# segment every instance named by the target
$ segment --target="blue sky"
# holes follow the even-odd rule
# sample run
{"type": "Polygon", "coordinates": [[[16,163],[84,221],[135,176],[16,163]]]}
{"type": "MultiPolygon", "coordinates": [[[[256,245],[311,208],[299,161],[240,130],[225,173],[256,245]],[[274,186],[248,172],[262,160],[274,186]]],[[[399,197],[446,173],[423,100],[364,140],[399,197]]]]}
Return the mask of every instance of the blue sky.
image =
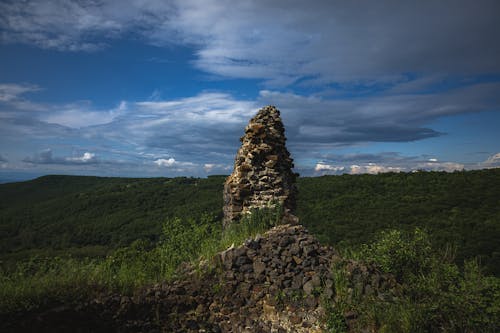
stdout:
{"type": "Polygon", "coordinates": [[[497,18],[500,7],[496,1],[395,2],[391,1],[240,1],[189,0],[177,1],[144,0],[110,1],[29,0],[25,1],[1,1],[0,6],[0,181],[26,179],[45,174],[75,174],[113,176],[206,176],[212,174],[229,174],[244,126],[262,105],[273,104],[281,110],[290,150],[298,172],[307,176],[346,173],[374,173],[391,171],[480,169],[500,166],[500,22],[497,18]]]}

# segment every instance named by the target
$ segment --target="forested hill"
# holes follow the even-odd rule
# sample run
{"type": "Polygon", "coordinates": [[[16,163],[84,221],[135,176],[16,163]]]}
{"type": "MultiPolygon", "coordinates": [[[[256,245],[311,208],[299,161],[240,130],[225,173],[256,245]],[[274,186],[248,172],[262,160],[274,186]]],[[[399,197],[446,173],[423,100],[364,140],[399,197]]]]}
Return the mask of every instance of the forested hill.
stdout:
{"type": "Polygon", "coordinates": [[[0,185],[0,252],[4,254],[4,258],[21,258],[31,254],[52,255],[67,253],[84,256],[104,255],[111,249],[129,244],[137,239],[148,239],[155,241],[160,236],[162,223],[169,217],[190,217],[197,218],[201,213],[220,214],[222,205],[222,190],[223,176],[204,179],[186,178],[112,178],[69,176],[45,176],[31,181],[5,184],[0,185]]]}
{"type": "Polygon", "coordinates": [[[302,178],[299,182],[299,205],[298,214],[303,222],[321,241],[336,244],[342,242],[348,245],[357,245],[371,240],[376,233],[384,229],[412,229],[416,226],[422,227],[428,230],[436,245],[440,246],[453,245],[456,250],[457,263],[463,262],[464,258],[480,256],[482,264],[497,275],[500,275],[500,169],[483,170],[448,173],[443,172],[391,173],[372,175],[351,175],[302,178]]]}
{"type": "MultiPolygon", "coordinates": [[[[59,255],[68,253],[79,256],[91,256],[102,255],[115,248],[126,245],[137,239],[157,240],[163,222],[169,217],[198,218],[203,214],[210,214],[220,218],[222,205],[222,188],[225,176],[212,176],[205,179],[187,178],[147,178],[141,179],[68,176],[46,176],[31,181],[0,185],[0,259],[6,263],[33,255],[59,255]]],[[[455,245],[457,249],[457,263],[478,255],[490,273],[500,274],[500,169],[483,170],[450,173],[438,172],[394,173],[374,175],[350,175],[303,178],[298,179],[299,194],[298,214],[302,223],[323,242],[342,247],[358,245],[369,241],[383,229],[411,229],[417,226],[427,228],[437,246],[455,245]]]]}

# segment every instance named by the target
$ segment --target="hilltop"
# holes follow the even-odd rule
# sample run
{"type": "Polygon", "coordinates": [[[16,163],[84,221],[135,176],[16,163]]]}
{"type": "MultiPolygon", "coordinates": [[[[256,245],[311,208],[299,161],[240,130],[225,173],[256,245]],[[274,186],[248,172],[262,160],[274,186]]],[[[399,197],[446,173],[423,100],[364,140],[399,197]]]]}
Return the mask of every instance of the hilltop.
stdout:
{"type": "MultiPolygon", "coordinates": [[[[140,238],[153,244],[157,242],[164,222],[173,217],[180,217],[197,220],[205,213],[219,221],[222,217],[222,192],[225,176],[212,176],[204,179],[190,178],[112,178],[69,176],[46,176],[30,181],[0,185],[0,260],[7,264],[15,260],[26,259],[32,255],[47,256],[71,254],[78,257],[106,255],[120,247],[129,245],[140,238]]],[[[394,173],[374,175],[351,175],[298,178],[297,185],[299,190],[297,213],[301,222],[323,243],[342,248],[357,246],[373,240],[380,231],[390,229],[410,230],[418,226],[428,230],[435,245],[442,247],[450,245],[456,248],[456,262],[461,264],[464,259],[478,256],[489,273],[500,274],[500,169],[448,173],[440,172],[394,173]]]]}
{"type": "Polygon", "coordinates": [[[500,280],[485,275],[475,256],[494,262],[498,244],[498,188],[499,170],[483,170],[450,174],[431,173],[336,176],[299,179],[298,215],[311,234],[302,226],[280,225],[281,211],[254,211],[249,220],[234,224],[222,232],[220,195],[225,177],[136,179],[49,176],[28,182],[1,185],[2,205],[2,244],[8,251],[0,279],[0,317],[5,331],[68,331],[77,327],[82,332],[110,331],[137,332],[165,330],[190,332],[303,331],[358,332],[366,329],[378,332],[447,331],[456,332],[469,331],[496,332],[500,321],[500,280]],[[454,244],[467,261],[460,260],[443,244],[442,240],[465,240],[466,251],[454,244]],[[29,232],[39,242],[25,248],[17,241],[29,232]],[[85,242],[78,243],[82,226],[91,231],[85,242]],[[157,224],[144,222],[157,215],[157,224]],[[68,243],[56,243],[64,236],[68,243]],[[73,256],[61,255],[69,251],[73,256]],[[92,252],[98,246],[101,252],[92,252]]]}

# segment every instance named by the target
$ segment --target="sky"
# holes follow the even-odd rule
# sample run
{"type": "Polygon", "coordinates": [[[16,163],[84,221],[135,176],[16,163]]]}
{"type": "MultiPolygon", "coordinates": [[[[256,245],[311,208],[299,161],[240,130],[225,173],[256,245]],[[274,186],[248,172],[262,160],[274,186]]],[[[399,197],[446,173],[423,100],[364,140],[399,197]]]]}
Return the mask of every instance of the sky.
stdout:
{"type": "Polygon", "coordinates": [[[134,177],[175,176],[205,177],[212,174],[230,174],[245,124],[261,107],[271,104],[279,108],[285,127],[288,147],[295,162],[295,171],[304,176],[431,170],[448,171],[500,167],[500,5],[498,1],[333,1],[329,1],[123,0],[1,0],[0,5],[0,181],[23,180],[47,174],[63,174],[134,177]]]}

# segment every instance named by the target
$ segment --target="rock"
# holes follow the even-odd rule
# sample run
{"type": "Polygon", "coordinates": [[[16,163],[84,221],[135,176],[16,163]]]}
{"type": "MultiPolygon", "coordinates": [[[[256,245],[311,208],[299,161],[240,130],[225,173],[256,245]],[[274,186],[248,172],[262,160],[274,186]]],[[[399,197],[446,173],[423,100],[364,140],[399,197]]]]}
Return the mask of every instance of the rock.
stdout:
{"type": "Polygon", "coordinates": [[[294,289],[298,289],[297,290],[302,288],[303,275],[304,274],[300,273],[294,277],[292,281],[292,286],[290,286],[294,289]]]}
{"type": "Polygon", "coordinates": [[[244,264],[246,265],[242,265],[239,269],[240,272],[243,273],[253,273],[253,265],[251,264],[244,264]]]}
{"type": "Polygon", "coordinates": [[[256,276],[258,276],[262,274],[265,270],[266,269],[266,265],[260,260],[255,260],[253,264],[253,269],[256,276]]]}
{"type": "Polygon", "coordinates": [[[312,295],[314,288],[314,282],[313,284],[312,280],[310,280],[303,285],[303,289],[307,296],[308,295],[312,295]]]}
{"type": "Polygon", "coordinates": [[[319,275],[320,274],[316,274],[312,277],[311,281],[314,287],[317,288],[321,286],[321,279],[319,275]]]}
{"type": "Polygon", "coordinates": [[[292,258],[293,258],[294,262],[298,265],[299,265],[303,262],[303,258],[302,260],[301,258],[294,255],[292,258]]]}
{"type": "Polygon", "coordinates": [[[290,318],[290,322],[295,325],[297,325],[301,323],[302,323],[302,318],[300,316],[296,315],[291,315],[290,318]]]}
{"type": "Polygon", "coordinates": [[[251,262],[251,260],[245,255],[240,256],[235,259],[234,264],[237,267],[239,267],[246,264],[250,264],[251,262]]]}
{"type": "Polygon", "coordinates": [[[283,223],[298,223],[297,217],[293,215],[296,207],[296,174],[292,172],[293,162],[285,144],[286,140],[284,132],[284,127],[281,119],[279,110],[272,106],[266,106],[260,110],[250,121],[245,129],[245,133],[241,140],[242,144],[236,155],[233,172],[227,179],[224,185],[223,199],[224,203],[223,211],[224,215],[223,223],[225,227],[238,220],[245,214],[256,208],[263,208],[278,204],[282,205],[284,209],[283,223]]]}

